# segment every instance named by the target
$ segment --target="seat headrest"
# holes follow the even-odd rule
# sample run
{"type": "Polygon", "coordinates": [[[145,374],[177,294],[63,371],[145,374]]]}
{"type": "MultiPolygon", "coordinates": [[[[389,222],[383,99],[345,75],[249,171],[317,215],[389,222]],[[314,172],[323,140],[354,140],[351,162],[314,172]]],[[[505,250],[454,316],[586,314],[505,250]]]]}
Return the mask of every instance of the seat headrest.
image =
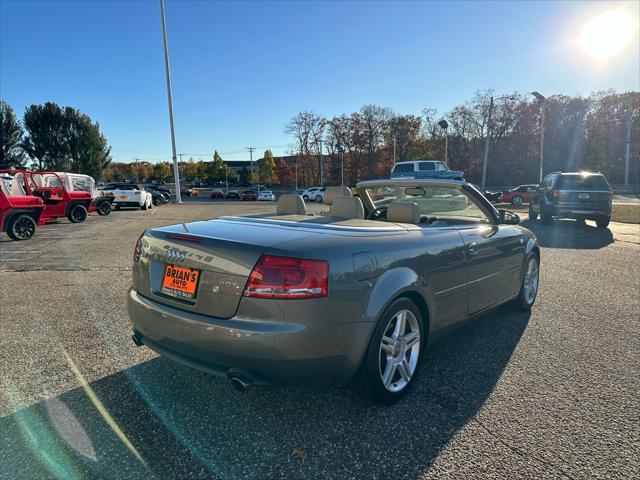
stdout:
{"type": "Polygon", "coordinates": [[[396,203],[392,203],[387,207],[386,216],[386,220],[389,222],[399,223],[418,224],[420,223],[420,212],[417,203],[413,202],[400,202],[396,203]]]}
{"type": "Polygon", "coordinates": [[[328,205],[333,205],[335,199],[342,196],[347,197],[352,197],[351,190],[347,187],[343,187],[336,186],[332,187],[327,187],[324,193],[323,200],[323,204],[328,205]]]}
{"type": "Polygon", "coordinates": [[[306,215],[306,207],[304,201],[301,196],[297,195],[289,194],[283,194],[278,200],[276,207],[276,213],[279,215],[306,215]]]}
{"type": "Polygon", "coordinates": [[[331,207],[330,214],[332,216],[353,219],[364,219],[364,208],[360,198],[356,198],[344,196],[338,196],[331,207]]]}

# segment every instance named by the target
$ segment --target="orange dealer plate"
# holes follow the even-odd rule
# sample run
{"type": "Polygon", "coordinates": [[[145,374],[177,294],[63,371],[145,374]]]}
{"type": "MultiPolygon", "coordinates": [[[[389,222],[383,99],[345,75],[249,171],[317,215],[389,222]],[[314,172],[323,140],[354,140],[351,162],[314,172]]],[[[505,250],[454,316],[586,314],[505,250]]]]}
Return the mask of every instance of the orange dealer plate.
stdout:
{"type": "Polygon", "coordinates": [[[195,299],[197,293],[197,289],[200,271],[196,269],[181,267],[166,264],[161,290],[165,294],[179,298],[190,300],[195,299]]]}

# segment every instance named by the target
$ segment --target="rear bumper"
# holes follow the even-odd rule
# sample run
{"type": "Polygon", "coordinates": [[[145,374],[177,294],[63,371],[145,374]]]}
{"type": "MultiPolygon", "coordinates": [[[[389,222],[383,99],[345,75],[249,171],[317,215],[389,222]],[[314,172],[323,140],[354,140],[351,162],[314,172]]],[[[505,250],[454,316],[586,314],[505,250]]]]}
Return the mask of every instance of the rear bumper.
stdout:
{"type": "Polygon", "coordinates": [[[607,216],[608,218],[611,214],[611,206],[591,205],[586,205],[582,206],[576,205],[565,205],[559,204],[551,207],[551,213],[553,216],[569,218],[591,218],[607,216]]]}
{"type": "Polygon", "coordinates": [[[309,312],[309,319],[284,321],[247,319],[239,316],[228,319],[222,319],[180,310],[154,301],[131,289],[128,296],[128,309],[136,338],[160,354],[180,363],[220,376],[229,376],[230,370],[256,384],[272,385],[343,384],[349,382],[356,372],[367,345],[372,325],[367,323],[334,324],[320,312],[309,312]]]}

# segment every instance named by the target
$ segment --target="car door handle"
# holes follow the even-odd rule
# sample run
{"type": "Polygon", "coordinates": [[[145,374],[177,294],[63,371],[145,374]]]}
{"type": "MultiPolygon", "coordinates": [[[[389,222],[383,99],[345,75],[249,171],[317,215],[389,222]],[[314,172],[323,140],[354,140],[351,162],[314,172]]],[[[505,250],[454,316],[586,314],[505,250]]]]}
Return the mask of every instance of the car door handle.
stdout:
{"type": "Polygon", "coordinates": [[[473,255],[477,254],[479,250],[477,242],[473,242],[469,244],[467,248],[467,251],[469,255],[473,255]]]}

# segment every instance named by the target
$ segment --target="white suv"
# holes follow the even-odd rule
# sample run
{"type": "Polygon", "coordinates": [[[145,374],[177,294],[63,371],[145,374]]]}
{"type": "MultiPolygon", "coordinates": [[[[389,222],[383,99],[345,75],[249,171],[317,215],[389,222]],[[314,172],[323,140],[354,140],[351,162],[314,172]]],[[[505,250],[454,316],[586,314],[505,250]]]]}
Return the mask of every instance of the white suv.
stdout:
{"type": "Polygon", "coordinates": [[[326,188],[324,187],[314,187],[307,189],[303,192],[301,196],[303,197],[304,201],[309,201],[322,202],[326,188]]]}

